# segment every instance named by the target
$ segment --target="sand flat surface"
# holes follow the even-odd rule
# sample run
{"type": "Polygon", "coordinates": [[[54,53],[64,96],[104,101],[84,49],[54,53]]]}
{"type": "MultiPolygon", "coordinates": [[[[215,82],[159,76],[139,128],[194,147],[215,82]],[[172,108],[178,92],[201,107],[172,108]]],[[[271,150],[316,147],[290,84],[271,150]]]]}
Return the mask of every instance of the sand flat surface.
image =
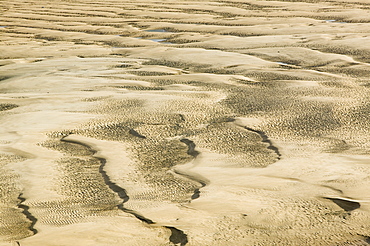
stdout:
{"type": "Polygon", "coordinates": [[[266,1],[252,0],[180,1],[168,0],[160,1],[38,1],[4,0],[0,5],[0,245],[12,246],[127,245],[264,245],[326,245],[370,245],[370,239],[370,53],[370,6],[367,0],[298,1],[288,0],[266,1]]]}

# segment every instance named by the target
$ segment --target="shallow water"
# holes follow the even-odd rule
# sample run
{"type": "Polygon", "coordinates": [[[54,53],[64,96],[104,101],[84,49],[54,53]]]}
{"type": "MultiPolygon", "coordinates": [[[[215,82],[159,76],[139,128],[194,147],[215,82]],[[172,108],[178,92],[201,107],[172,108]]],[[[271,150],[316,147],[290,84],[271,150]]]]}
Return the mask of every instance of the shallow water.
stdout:
{"type": "Polygon", "coordinates": [[[164,29],[153,29],[151,30],[144,30],[147,32],[169,32],[164,29]]]}
{"type": "Polygon", "coordinates": [[[166,39],[148,39],[155,42],[162,42],[168,40],[166,39]]]}
{"type": "Polygon", "coordinates": [[[332,23],[342,23],[343,24],[348,22],[341,22],[337,20],[325,20],[325,22],[332,23]]]}
{"type": "Polygon", "coordinates": [[[282,62],[276,62],[277,64],[282,65],[288,66],[292,64],[290,64],[282,62]]]}

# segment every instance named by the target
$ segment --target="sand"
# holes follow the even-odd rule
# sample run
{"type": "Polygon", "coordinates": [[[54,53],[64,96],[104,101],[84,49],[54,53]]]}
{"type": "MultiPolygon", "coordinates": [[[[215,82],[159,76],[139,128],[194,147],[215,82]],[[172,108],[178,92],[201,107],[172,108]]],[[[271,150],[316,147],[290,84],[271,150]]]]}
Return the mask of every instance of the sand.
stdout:
{"type": "Polygon", "coordinates": [[[3,0],[0,8],[0,245],[44,246],[95,245],[258,245],[262,246],[277,245],[370,245],[370,79],[370,13],[368,0],[297,1],[290,0],[270,1],[244,0],[206,1],[100,1],[13,1],[3,0]]]}

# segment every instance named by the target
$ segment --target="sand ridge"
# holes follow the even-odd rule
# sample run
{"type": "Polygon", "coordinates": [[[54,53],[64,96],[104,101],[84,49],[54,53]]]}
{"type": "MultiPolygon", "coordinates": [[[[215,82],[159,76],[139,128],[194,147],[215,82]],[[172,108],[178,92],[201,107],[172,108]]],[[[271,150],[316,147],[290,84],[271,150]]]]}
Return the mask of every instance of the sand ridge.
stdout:
{"type": "Polygon", "coordinates": [[[370,194],[367,188],[370,182],[369,85],[370,39],[368,2],[364,0],[290,1],[225,0],[221,1],[89,1],[17,1],[3,1],[0,11],[0,245],[248,245],[366,245],[370,244],[369,209],[370,194]]]}

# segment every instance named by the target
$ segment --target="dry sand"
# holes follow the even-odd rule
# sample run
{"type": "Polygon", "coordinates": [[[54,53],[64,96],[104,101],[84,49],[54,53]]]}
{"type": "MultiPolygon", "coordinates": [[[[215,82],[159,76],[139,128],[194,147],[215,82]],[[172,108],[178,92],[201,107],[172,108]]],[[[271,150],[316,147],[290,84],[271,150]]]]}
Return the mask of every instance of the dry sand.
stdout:
{"type": "Polygon", "coordinates": [[[0,11],[0,245],[44,246],[95,245],[293,245],[370,245],[370,4],[368,0],[291,0],[269,1],[250,0],[182,1],[169,0],[159,1],[87,1],[2,0],[0,11]]]}

